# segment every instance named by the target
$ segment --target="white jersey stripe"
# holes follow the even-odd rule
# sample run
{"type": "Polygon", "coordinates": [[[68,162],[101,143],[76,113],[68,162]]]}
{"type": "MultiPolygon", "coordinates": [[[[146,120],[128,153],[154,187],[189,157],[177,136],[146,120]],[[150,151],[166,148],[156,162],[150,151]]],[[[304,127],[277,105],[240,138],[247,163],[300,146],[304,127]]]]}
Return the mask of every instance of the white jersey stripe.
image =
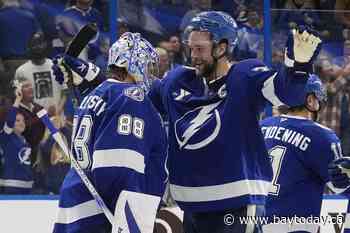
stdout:
{"type": "Polygon", "coordinates": [[[4,132],[7,134],[11,134],[13,132],[13,128],[9,127],[5,121],[5,123],[3,127],[4,132]]]}
{"type": "Polygon", "coordinates": [[[70,224],[81,219],[100,214],[104,214],[103,213],[102,209],[98,206],[96,201],[92,200],[79,204],[72,207],[66,208],[59,207],[58,214],[56,223],[63,224],[70,224]]]}
{"type": "Polygon", "coordinates": [[[276,95],[275,93],[274,80],[277,75],[277,73],[276,73],[270,77],[264,82],[264,87],[263,85],[262,92],[263,96],[275,106],[279,106],[284,105],[279,99],[276,95]]]}
{"type": "Polygon", "coordinates": [[[136,151],[128,149],[110,149],[108,150],[98,150],[94,151],[93,156],[93,161],[92,170],[97,169],[95,168],[116,167],[124,167],[132,169],[136,171],[137,172],[144,174],[145,165],[144,160],[144,156],[136,151]]]}
{"type": "Polygon", "coordinates": [[[232,198],[239,197],[245,195],[267,195],[271,183],[267,181],[261,180],[242,180],[234,182],[219,185],[208,186],[194,187],[189,187],[170,184],[170,190],[173,197],[176,201],[187,202],[200,202],[215,201],[232,198]]]}
{"type": "Polygon", "coordinates": [[[32,188],[33,186],[34,181],[27,181],[11,179],[0,179],[0,186],[4,187],[8,187],[23,188],[32,188]]]}
{"type": "MultiPolygon", "coordinates": [[[[256,216],[256,205],[248,205],[247,208],[247,216],[251,216],[252,217],[256,216]]],[[[253,221],[249,221],[246,226],[246,228],[245,233],[254,233],[255,227],[255,223],[253,221]]]]}
{"type": "Polygon", "coordinates": [[[315,224],[305,224],[297,223],[291,224],[281,223],[279,224],[275,223],[273,224],[268,224],[263,226],[263,233],[286,233],[297,232],[301,231],[311,233],[315,233],[318,231],[319,225],[315,224]]]}
{"type": "Polygon", "coordinates": [[[345,218],[344,229],[350,229],[350,214],[348,213],[347,213],[345,218]]]}

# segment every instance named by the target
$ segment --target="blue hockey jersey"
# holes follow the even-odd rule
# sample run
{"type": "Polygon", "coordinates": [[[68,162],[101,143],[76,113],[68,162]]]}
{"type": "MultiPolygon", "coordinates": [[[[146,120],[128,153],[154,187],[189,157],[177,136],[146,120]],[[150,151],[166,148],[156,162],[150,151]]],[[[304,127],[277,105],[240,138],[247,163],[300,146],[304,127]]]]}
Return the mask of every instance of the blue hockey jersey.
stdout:
{"type": "MultiPolygon", "coordinates": [[[[72,152],[81,166],[85,171],[109,209],[113,212],[120,192],[126,190],[161,196],[164,192],[166,176],[165,165],[167,144],[165,131],[159,114],[141,88],[133,84],[122,83],[112,79],[108,79],[87,95],[82,101],[75,115],[72,142],[72,152]]],[[[75,172],[71,171],[67,176],[62,186],[59,207],[59,216],[55,226],[55,232],[70,232],[80,227],[86,227],[90,224],[95,225],[107,220],[90,195],[75,172]]]]}
{"type": "Polygon", "coordinates": [[[30,158],[31,150],[30,146],[26,141],[24,137],[16,134],[13,131],[14,126],[16,118],[17,109],[16,107],[12,107],[9,112],[6,121],[2,130],[0,130],[0,147],[2,151],[3,157],[3,162],[0,174],[0,186],[4,187],[4,192],[7,194],[26,194],[30,193],[34,183],[33,179],[33,175],[30,158]]]}
{"type": "Polygon", "coordinates": [[[268,101],[275,105],[290,104],[293,100],[292,96],[305,84],[306,78],[287,76],[287,69],[277,72],[270,70],[261,61],[254,59],[249,59],[232,66],[227,75],[209,83],[203,79],[196,76],[194,69],[182,66],[169,72],[167,76],[159,83],[154,84],[150,96],[157,107],[161,112],[167,114],[169,122],[169,157],[168,162],[170,189],[172,195],[182,209],[192,212],[232,209],[239,208],[248,204],[264,204],[272,177],[272,169],[267,154],[264,141],[259,125],[259,113],[268,101]]]}
{"type": "Polygon", "coordinates": [[[299,217],[319,216],[325,185],[329,182],[328,173],[328,164],[336,158],[341,157],[341,153],[340,141],[333,131],[323,126],[305,118],[301,117],[286,115],[268,118],[261,122],[261,127],[269,154],[264,155],[270,157],[272,163],[274,174],[272,184],[266,204],[266,216],[273,216],[293,217],[295,215],[299,217]]]}

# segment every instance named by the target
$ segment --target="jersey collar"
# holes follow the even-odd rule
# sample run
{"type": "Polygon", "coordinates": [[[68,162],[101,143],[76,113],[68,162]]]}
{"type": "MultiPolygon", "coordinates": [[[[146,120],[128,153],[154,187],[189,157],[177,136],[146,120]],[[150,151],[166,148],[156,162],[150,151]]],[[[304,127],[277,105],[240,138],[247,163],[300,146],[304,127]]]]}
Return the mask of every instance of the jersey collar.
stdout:
{"type": "Polygon", "coordinates": [[[282,114],[282,115],[279,116],[282,117],[283,117],[295,119],[306,120],[311,120],[305,117],[290,115],[286,114],[282,114]]]}

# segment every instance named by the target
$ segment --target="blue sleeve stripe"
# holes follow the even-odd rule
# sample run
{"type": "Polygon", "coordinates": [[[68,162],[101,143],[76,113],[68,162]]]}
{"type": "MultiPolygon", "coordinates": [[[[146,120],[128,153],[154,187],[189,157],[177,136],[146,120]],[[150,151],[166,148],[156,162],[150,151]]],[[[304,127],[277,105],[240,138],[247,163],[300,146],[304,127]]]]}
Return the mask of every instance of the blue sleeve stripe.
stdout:
{"type": "Polygon", "coordinates": [[[99,168],[110,167],[122,167],[129,168],[143,174],[145,169],[144,156],[138,152],[134,150],[126,149],[109,149],[107,150],[95,150],[93,154],[93,161],[92,170],[99,168]]]}

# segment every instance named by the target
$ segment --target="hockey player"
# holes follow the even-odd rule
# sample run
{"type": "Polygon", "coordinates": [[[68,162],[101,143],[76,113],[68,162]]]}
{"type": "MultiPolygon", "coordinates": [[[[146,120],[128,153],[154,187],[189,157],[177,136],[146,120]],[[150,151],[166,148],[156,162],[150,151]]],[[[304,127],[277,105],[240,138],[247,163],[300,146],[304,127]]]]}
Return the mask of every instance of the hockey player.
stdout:
{"type": "Polygon", "coordinates": [[[0,131],[0,150],[2,147],[3,155],[2,167],[0,171],[0,188],[2,188],[4,194],[30,194],[34,183],[33,178],[32,165],[30,160],[31,148],[22,134],[26,127],[24,116],[21,113],[17,112],[20,103],[23,97],[21,87],[17,87],[15,91],[16,98],[12,107],[9,112],[5,123],[3,127],[0,131]]]}
{"type": "Polygon", "coordinates": [[[267,101],[277,106],[284,104],[291,105],[296,101],[292,98],[300,91],[300,83],[306,83],[313,61],[320,49],[321,41],[317,36],[305,29],[294,30],[289,38],[284,68],[278,72],[271,70],[258,60],[254,59],[243,61],[234,65],[229,59],[237,42],[237,25],[231,17],[224,12],[211,11],[200,13],[192,19],[184,33],[185,42],[191,67],[181,66],[169,72],[162,81],[155,81],[149,94],[153,103],[161,113],[166,115],[169,120],[169,157],[168,162],[170,191],[175,200],[184,212],[184,231],[188,233],[193,232],[210,233],[261,232],[261,225],[243,224],[239,221],[232,221],[231,217],[262,215],[272,176],[272,170],[259,124],[258,115],[267,101]]]}
{"type": "MultiPolygon", "coordinates": [[[[343,189],[347,188],[346,192],[343,195],[350,199],[350,188],[349,190],[350,184],[350,157],[346,156],[348,157],[344,157],[338,158],[331,163],[328,168],[329,177],[332,183],[336,188],[343,189]]],[[[345,220],[344,225],[344,233],[350,233],[350,219],[349,215],[350,211],[350,205],[348,204],[345,220]]]]}
{"type": "Polygon", "coordinates": [[[261,121],[261,127],[273,169],[273,180],[269,190],[269,194],[266,204],[266,219],[270,223],[263,227],[263,233],[287,233],[291,232],[306,233],[314,233],[318,232],[319,225],[317,219],[320,215],[323,194],[326,184],[337,193],[345,190],[334,188],[333,184],[329,181],[327,167],[336,158],[342,157],[340,142],[334,131],[326,127],[315,122],[317,115],[321,108],[323,102],[326,101],[326,92],[320,79],[315,75],[310,75],[306,84],[301,87],[299,94],[294,96],[296,102],[289,106],[287,114],[275,117],[268,118],[261,121]]]}
{"type": "Polygon", "coordinates": [[[289,38],[284,68],[278,72],[271,70],[258,60],[254,59],[246,60],[233,65],[229,58],[237,42],[237,27],[235,21],[228,15],[222,12],[210,11],[201,13],[194,17],[184,32],[184,38],[192,68],[180,67],[170,72],[150,93],[154,104],[168,115],[169,123],[169,155],[168,166],[169,170],[170,192],[185,214],[184,219],[185,232],[217,233],[250,232],[261,232],[261,226],[252,223],[242,224],[236,217],[262,215],[266,197],[268,193],[272,176],[272,170],[259,125],[258,114],[267,101],[278,106],[283,104],[292,105],[297,101],[292,97],[300,91],[300,83],[305,84],[314,59],[320,48],[321,40],[314,34],[306,30],[294,30],[289,38]]]}
{"type": "MultiPolygon", "coordinates": [[[[164,192],[166,175],[165,173],[166,141],[165,131],[159,114],[153,106],[146,94],[150,87],[150,71],[157,67],[158,58],[152,46],[137,33],[125,33],[111,48],[109,52],[109,62],[110,77],[84,97],[75,114],[72,141],[72,150],[73,154],[92,182],[109,209],[113,212],[119,195],[122,190],[161,196],[164,192]]],[[[111,232],[111,225],[74,170],[70,170],[61,188],[58,217],[53,232],[85,233],[89,232],[100,233],[111,232]]],[[[65,55],[56,65],[55,76],[62,80],[66,78],[61,62],[63,60],[66,66],[72,69],[75,84],[83,79],[91,80],[100,74],[98,69],[92,64],[65,55]]]]}

